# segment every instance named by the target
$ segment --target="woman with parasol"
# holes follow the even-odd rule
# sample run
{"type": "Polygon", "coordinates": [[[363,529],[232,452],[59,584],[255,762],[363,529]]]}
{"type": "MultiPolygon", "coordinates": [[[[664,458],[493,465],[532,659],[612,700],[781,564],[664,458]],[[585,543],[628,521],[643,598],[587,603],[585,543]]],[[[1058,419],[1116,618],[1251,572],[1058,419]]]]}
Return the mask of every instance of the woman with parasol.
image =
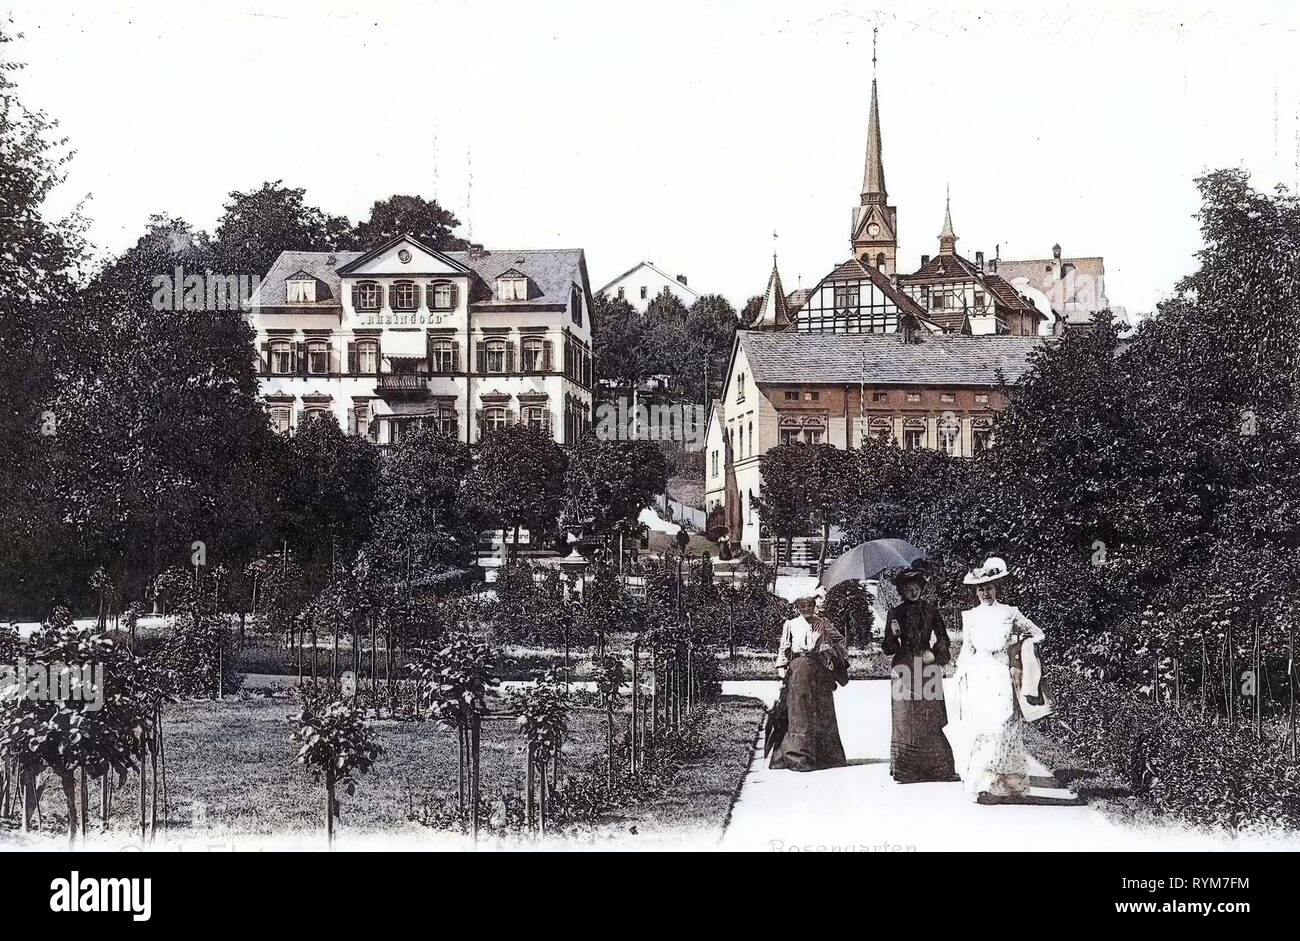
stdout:
{"type": "Polygon", "coordinates": [[[950,646],[947,631],[936,604],[921,598],[926,579],[922,571],[910,567],[892,579],[903,600],[890,610],[881,644],[882,651],[891,657],[891,733],[890,772],[896,782],[912,783],[956,780],[952,752],[942,730],[948,720],[943,694],[942,671],[950,659],[950,646]]]}

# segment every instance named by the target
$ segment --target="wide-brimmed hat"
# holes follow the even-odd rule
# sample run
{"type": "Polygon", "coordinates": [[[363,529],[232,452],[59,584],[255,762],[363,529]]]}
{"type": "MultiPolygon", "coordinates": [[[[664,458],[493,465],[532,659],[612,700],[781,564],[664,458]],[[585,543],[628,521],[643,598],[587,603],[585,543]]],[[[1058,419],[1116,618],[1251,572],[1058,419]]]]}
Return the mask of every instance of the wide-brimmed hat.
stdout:
{"type": "Polygon", "coordinates": [[[927,576],[925,572],[915,568],[908,568],[900,571],[894,574],[891,579],[894,586],[900,591],[908,582],[915,581],[919,582],[923,585],[928,581],[927,576]]]}
{"type": "Polygon", "coordinates": [[[1008,575],[1009,571],[1006,562],[998,557],[987,557],[982,566],[971,569],[963,579],[963,583],[969,585],[979,585],[1000,579],[1008,575]]]}

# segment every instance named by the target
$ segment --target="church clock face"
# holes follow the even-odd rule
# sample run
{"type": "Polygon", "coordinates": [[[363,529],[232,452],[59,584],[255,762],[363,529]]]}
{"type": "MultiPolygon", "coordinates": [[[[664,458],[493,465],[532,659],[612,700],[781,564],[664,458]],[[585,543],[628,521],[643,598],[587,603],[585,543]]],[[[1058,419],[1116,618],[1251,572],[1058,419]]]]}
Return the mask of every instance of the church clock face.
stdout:
{"type": "Polygon", "coordinates": [[[878,236],[881,231],[881,227],[878,223],[873,221],[866,227],[866,231],[869,236],[874,237],[878,236]]]}

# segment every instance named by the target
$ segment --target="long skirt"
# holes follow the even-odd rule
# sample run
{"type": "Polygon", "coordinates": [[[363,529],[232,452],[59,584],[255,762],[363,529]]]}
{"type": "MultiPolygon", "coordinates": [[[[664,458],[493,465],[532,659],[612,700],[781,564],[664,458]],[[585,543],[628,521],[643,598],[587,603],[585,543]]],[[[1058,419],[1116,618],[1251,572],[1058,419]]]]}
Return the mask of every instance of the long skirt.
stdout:
{"type": "Polygon", "coordinates": [[[806,655],[793,658],[787,670],[787,694],[788,726],[782,740],[773,750],[769,764],[770,768],[809,771],[845,766],[847,762],[839,734],[833,698],[835,684],[831,673],[816,656],[806,655]]]}
{"type": "Polygon", "coordinates": [[[987,656],[975,656],[964,676],[958,679],[958,718],[950,722],[944,731],[952,745],[957,771],[969,796],[1015,797],[1029,792],[1028,756],[1023,739],[1024,724],[1018,715],[1010,672],[1006,663],[987,656]]]}
{"type": "Polygon", "coordinates": [[[919,657],[912,663],[895,664],[892,672],[891,693],[891,714],[892,722],[890,764],[891,776],[899,783],[950,781],[956,778],[952,751],[943,730],[948,720],[942,685],[942,668],[935,665],[923,666],[919,657]]]}

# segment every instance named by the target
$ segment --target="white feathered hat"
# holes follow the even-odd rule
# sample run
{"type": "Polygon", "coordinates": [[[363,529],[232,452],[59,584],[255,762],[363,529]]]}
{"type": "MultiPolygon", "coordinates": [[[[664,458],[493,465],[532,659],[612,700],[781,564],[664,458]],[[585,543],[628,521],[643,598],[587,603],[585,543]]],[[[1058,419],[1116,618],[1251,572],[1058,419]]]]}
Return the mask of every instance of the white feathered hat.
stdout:
{"type": "Polygon", "coordinates": [[[963,579],[963,583],[969,585],[978,585],[994,581],[1008,575],[1009,571],[1006,562],[1000,557],[987,557],[983,565],[969,571],[963,579]]]}

